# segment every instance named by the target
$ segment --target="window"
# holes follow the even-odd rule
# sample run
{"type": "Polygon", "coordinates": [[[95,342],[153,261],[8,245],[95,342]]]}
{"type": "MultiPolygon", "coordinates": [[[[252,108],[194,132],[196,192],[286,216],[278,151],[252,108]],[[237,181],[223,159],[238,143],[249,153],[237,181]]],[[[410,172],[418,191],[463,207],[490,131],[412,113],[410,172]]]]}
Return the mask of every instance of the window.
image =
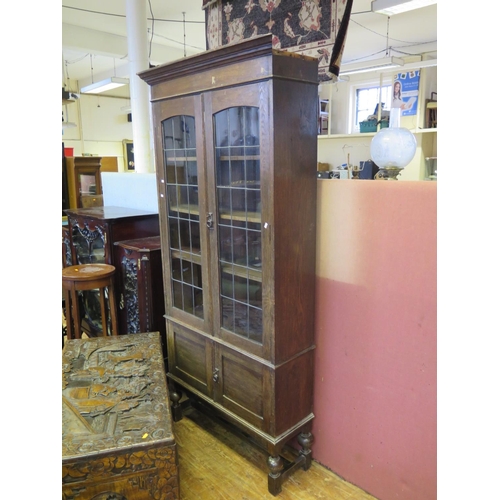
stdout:
{"type": "Polygon", "coordinates": [[[381,87],[377,86],[360,88],[356,89],[356,97],[355,120],[354,124],[357,129],[359,129],[359,123],[366,120],[371,115],[375,114],[375,111],[379,102],[379,92],[381,89],[381,97],[382,109],[390,110],[391,94],[391,85],[385,85],[381,87]]]}

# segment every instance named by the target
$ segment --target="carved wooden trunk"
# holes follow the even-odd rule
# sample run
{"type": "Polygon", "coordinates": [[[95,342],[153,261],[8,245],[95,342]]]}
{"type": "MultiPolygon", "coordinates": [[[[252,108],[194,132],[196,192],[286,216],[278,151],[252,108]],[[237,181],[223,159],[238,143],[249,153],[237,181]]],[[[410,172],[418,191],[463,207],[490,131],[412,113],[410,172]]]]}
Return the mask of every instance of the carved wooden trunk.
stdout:
{"type": "Polygon", "coordinates": [[[62,364],[62,498],[66,500],[103,500],[109,498],[120,500],[167,500],[179,498],[178,461],[174,437],[159,332],[151,332],[118,336],[68,340],[63,350],[62,364]]]}

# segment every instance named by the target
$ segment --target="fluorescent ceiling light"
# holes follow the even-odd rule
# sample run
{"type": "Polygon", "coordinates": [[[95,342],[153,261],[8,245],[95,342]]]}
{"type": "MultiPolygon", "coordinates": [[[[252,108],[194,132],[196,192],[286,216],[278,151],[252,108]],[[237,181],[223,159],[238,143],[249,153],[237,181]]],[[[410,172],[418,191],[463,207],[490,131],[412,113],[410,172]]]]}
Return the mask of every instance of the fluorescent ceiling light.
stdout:
{"type": "Polygon", "coordinates": [[[415,62],[405,63],[402,69],[403,70],[421,69],[424,68],[433,67],[437,66],[437,58],[433,59],[429,59],[415,62]]]}
{"type": "Polygon", "coordinates": [[[404,65],[404,59],[392,56],[390,57],[386,57],[374,60],[370,60],[351,64],[341,65],[339,75],[341,77],[351,74],[367,72],[379,70],[383,70],[398,67],[404,65]]]}
{"type": "Polygon", "coordinates": [[[129,80],[125,78],[112,77],[107,79],[94,83],[84,87],[79,91],[82,93],[86,93],[95,94],[103,92],[110,90],[129,84],[129,80]]]}
{"type": "Polygon", "coordinates": [[[372,0],[371,7],[372,12],[383,14],[389,16],[405,12],[424,7],[436,4],[438,0],[372,0]]]}

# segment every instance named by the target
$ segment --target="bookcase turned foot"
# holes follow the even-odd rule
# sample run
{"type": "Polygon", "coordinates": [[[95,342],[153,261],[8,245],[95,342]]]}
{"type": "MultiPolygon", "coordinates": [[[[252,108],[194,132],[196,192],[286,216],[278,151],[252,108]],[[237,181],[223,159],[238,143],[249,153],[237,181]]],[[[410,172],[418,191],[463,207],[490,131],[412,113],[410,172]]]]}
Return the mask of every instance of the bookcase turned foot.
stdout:
{"type": "Polygon", "coordinates": [[[283,480],[282,472],[284,467],[283,459],[279,456],[269,456],[267,462],[268,467],[269,471],[268,478],[268,490],[271,494],[275,496],[281,492],[281,488],[283,480]]]}
{"type": "Polygon", "coordinates": [[[175,423],[181,420],[183,416],[182,413],[182,407],[180,402],[182,395],[181,391],[173,384],[170,384],[169,389],[169,393],[170,399],[172,403],[172,418],[175,423]]]}
{"type": "Polygon", "coordinates": [[[310,468],[312,461],[312,452],[311,447],[314,440],[314,436],[309,432],[307,433],[303,433],[299,434],[297,440],[301,447],[300,453],[305,459],[302,465],[303,470],[307,470],[310,468]]]}

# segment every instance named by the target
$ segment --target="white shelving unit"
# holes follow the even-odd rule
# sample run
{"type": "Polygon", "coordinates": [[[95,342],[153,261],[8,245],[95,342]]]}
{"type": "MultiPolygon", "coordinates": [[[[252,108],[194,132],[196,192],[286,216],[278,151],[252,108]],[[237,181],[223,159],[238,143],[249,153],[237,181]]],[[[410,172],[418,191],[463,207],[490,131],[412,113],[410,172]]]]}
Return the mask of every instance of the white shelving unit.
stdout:
{"type": "MultiPolygon", "coordinates": [[[[369,132],[367,133],[341,134],[326,134],[318,135],[318,140],[339,139],[363,138],[375,136],[376,132],[369,132]]],[[[437,128],[428,128],[424,129],[410,129],[411,132],[416,135],[418,134],[435,133],[437,134],[437,128]]]]}
{"type": "MultiPolygon", "coordinates": [[[[318,135],[318,162],[328,163],[331,170],[347,162],[348,154],[349,156],[349,162],[353,165],[359,165],[359,161],[365,161],[370,159],[370,146],[372,138],[376,135],[374,131],[369,133],[343,134],[318,135]]],[[[415,156],[408,166],[402,171],[399,177],[400,180],[425,180],[427,175],[425,157],[437,157],[437,128],[430,129],[412,129],[417,141],[417,150],[415,156]]]]}
{"type": "MultiPolygon", "coordinates": [[[[318,134],[318,162],[330,164],[330,170],[346,163],[348,158],[350,164],[359,166],[359,162],[371,159],[370,150],[371,141],[377,132],[361,133],[331,133],[331,131],[341,132],[349,129],[349,111],[354,95],[354,89],[366,83],[367,80],[358,79],[354,81],[332,84],[328,84],[328,88],[324,87],[319,89],[319,101],[325,103],[328,110],[328,128],[327,133],[318,134]]],[[[414,134],[417,141],[417,150],[415,156],[408,166],[400,173],[399,180],[425,180],[427,177],[425,157],[437,157],[437,128],[425,128],[425,96],[434,90],[434,83],[429,83],[424,70],[422,74],[420,93],[420,101],[417,114],[410,117],[403,117],[402,126],[406,127],[414,134]]]]}

